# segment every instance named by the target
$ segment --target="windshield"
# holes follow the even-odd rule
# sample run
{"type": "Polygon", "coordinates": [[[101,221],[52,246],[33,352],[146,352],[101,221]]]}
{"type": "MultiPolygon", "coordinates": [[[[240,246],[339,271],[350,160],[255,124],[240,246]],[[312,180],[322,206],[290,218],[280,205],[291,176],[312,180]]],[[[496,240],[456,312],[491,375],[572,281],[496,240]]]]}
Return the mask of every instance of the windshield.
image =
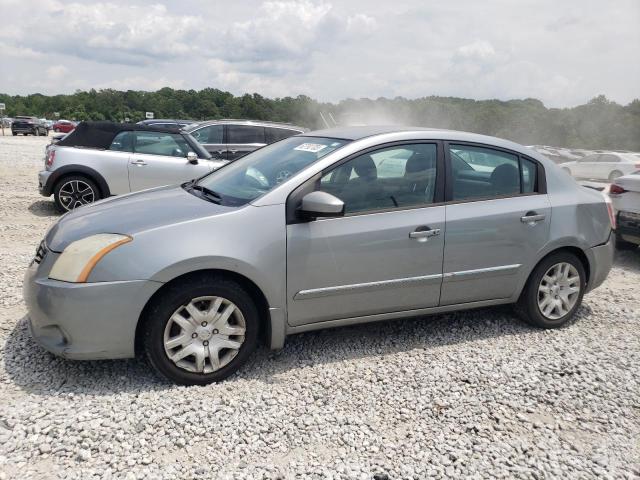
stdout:
{"type": "Polygon", "coordinates": [[[346,144],[347,140],[328,138],[295,136],[272,144],[255,151],[199,180],[196,184],[215,193],[222,205],[240,206],[250,202],[271,190],[289,178],[331,152],[346,144]]]}

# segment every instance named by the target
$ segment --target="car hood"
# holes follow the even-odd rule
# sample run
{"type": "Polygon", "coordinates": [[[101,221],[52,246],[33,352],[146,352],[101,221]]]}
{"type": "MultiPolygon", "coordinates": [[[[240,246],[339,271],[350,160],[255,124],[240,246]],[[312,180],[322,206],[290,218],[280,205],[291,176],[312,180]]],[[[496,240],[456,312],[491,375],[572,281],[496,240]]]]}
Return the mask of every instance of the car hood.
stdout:
{"type": "Polygon", "coordinates": [[[80,208],[66,214],[47,232],[45,241],[48,248],[59,253],[72,242],[97,233],[114,233],[134,235],[143,231],[175,223],[232,212],[236,207],[221,206],[204,200],[189,193],[179,186],[167,186],[106,199],[80,208]]]}

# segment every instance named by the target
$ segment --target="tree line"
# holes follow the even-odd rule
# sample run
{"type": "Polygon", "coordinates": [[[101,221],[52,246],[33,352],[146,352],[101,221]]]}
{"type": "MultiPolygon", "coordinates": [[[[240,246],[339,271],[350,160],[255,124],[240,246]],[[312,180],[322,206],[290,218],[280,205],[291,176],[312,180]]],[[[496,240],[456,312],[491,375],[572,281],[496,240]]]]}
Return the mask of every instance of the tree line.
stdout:
{"type": "Polygon", "coordinates": [[[306,96],[289,97],[270,99],[255,93],[238,96],[215,88],[207,88],[198,91],[163,88],[155,92],[104,90],[77,91],[73,94],[47,96],[40,94],[21,96],[0,95],[0,103],[6,103],[6,116],[29,115],[53,119],[57,117],[75,120],[106,120],[135,122],[145,118],[145,112],[153,112],[156,118],[192,119],[197,120],[227,118],[255,119],[291,123],[313,129],[336,124],[399,124],[461,130],[507,138],[526,145],[537,144],[592,149],[614,149],[640,151],[640,100],[636,99],[627,105],[620,105],[601,95],[582,105],[570,108],[547,108],[540,100],[532,99],[501,101],[432,96],[414,99],[403,98],[349,99],[334,103],[323,103],[306,96]]]}

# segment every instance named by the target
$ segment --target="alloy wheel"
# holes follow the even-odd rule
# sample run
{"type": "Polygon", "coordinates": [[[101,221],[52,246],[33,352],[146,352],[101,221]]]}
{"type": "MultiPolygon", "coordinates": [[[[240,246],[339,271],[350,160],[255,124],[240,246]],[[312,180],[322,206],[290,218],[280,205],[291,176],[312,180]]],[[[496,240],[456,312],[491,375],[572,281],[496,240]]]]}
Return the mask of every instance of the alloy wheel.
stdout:
{"type": "Polygon", "coordinates": [[[217,296],[196,297],[188,303],[178,308],[171,316],[164,329],[164,349],[167,356],[175,365],[186,371],[205,374],[215,372],[230,363],[237,355],[245,340],[246,324],[245,319],[240,309],[232,302],[225,298],[217,296]]]}
{"type": "Polygon", "coordinates": [[[59,191],[59,197],[61,205],[67,210],[72,210],[83,205],[89,204],[95,202],[96,195],[92,187],[82,180],[70,180],[63,184],[59,191]]]}
{"type": "Polygon", "coordinates": [[[565,262],[561,262],[550,267],[542,278],[538,288],[538,307],[542,315],[548,319],[555,320],[562,318],[570,312],[580,297],[581,281],[580,275],[577,270],[572,264],[565,262]]]}

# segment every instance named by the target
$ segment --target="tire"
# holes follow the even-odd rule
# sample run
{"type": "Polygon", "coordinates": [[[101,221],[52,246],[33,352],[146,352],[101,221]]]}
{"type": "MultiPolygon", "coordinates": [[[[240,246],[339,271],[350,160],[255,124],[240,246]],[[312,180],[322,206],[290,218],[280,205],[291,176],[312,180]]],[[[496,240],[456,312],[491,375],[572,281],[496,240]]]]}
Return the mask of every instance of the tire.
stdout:
{"type": "Polygon", "coordinates": [[[13,137],[14,136],[17,136],[19,134],[16,132],[12,132],[13,137]]]}
{"type": "MultiPolygon", "coordinates": [[[[516,311],[523,320],[533,326],[547,329],[561,327],[571,319],[581,304],[586,285],[586,274],[583,264],[575,254],[565,251],[561,251],[552,254],[542,260],[533,270],[515,307],[516,311]],[[544,276],[559,264],[570,265],[573,269],[570,269],[569,278],[573,278],[577,274],[578,278],[569,285],[561,280],[562,291],[555,291],[557,285],[553,283],[548,294],[542,293],[538,289],[549,285],[546,281],[542,284],[544,276]],[[556,305],[559,301],[561,306],[554,306],[551,302],[546,305],[553,308],[549,314],[542,313],[540,305],[548,297],[556,305]],[[579,284],[579,291],[574,294],[567,294],[566,289],[575,287],[579,284]],[[567,304],[563,300],[562,290],[567,295],[567,304]],[[554,291],[560,294],[554,296],[554,291]]],[[[549,278],[555,277],[551,274],[549,278]]]]}
{"type": "Polygon", "coordinates": [[[612,182],[623,175],[623,173],[619,171],[616,170],[610,173],[608,178],[610,182],[612,182]]]}
{"type": "Polygon", "coordinates": [[[86,176],[78,175],[72,175],[64,177],[57,182],[53,191],[56,208],[63,214],[80,206],[92,203],[100,199],[101,197],[100,191],[95,182],[86,176]],[[72,197],[72,204],[65,199],[70,196],[72,197]],[[91,190],[91,195],[86,190],[87,187],[91,190]],[[79,196],[74,195],[76,192],[79,196]]]}
{"type": "Polygon", "coordinates": [[[618,234],[616,234],[616,248],[620,250],[634,250],[638,248],[638,245],[634,243],[625,240],[618,234]]]}
{"type": "Polygon", "coordinates": [[[142,342],[148,361],[158,373],[173,382],[182,385],[204,385],[224,380],[236,372],[247,360],[256,347],[258,338],[259,324],[258,310],[251,296],[237,283],[222,276],[202,274],[171,286],[147,308],[143,320],[143,337],[142,342]],[[199,304],[197,308],[200,313],[211,308],[215,299],[223,299],[229,304],[223,303],[216,312],[221,313],[231,304],[235,308],[229,319],[235,323],[219,324],[220,316],[216,322],[207,324],[206,319],[212,317],[196,317],[195,323],[190,321],[195,317],[185,311],[199,304]],[[219,362],[219,366],[215,367],[208,349],[216,342],[230,342],[240,346],[236,348],[217,348],[215,355],[219,362]],[[200,368],[195,355],[189,355],[175,361],[170,358],[170,354],[180,357],[180,353],[192,348],[195,352],[202,352],[200,368]],[[244,335],[225,335],[214,328],[217,326],[242,330],[244,321],[244,335]],[[185,337],[187,343],[182,342],[171,349],[165,348],[165,342],[185,337]],[[179,326],[173,319],[177,317],[183,317],[179,326]],[[182,327],[182,321],[186,322],[188,329],[182,327]],[[192,329],[195,324],[198,334],[192,329]]]}
{"type": "Polygon", "coordinates": [[[55,128],[54,131],[54,133],[59,133],[59,129],[57,128],[55,128]]]}

